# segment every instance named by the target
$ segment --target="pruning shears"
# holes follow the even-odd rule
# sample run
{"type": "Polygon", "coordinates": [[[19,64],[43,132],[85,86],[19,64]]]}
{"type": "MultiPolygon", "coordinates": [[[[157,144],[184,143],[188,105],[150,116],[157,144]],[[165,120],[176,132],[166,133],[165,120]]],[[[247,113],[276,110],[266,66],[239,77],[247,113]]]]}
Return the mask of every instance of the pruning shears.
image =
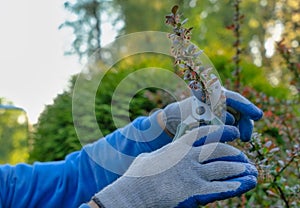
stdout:
{"type": "Polygon", "coordinates": [[[192,97],[191,114],[184,120],[181,123],[177,128],[176,136],[174,136],[174,140],[182,136],[187,131],[202,125],[224,125],[224,114],[226,106],[225,103],[225,97],[220,80],[217,76],[214,67],[208,67],[201,73],[201,77],[203,81],[202,85],[206,88],[204,89],[191,90],[193,95],[192,97]]]}

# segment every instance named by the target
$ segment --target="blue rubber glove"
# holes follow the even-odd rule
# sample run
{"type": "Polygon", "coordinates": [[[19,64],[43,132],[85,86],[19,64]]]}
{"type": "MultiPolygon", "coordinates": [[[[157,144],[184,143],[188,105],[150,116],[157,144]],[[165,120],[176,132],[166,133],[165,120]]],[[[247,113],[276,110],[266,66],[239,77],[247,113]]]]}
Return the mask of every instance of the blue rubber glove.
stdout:
{"type": "MultiPolygon", "coordinates": [[[[194,129],[177,140],[151,153],[143,153],[136,158],[125,174],[112,184],[108,186],[94,196],[93,199],[101,207],[109,208],[114,207],[146,207],[195,207],[215,201],[229,198],[237,196],[248,191],[256,186],[257,169],[248,161],[246,156],[239,150],[226,144],[207,141],[205,145],[199,146],[194,145],[199,138],[212,138],[211,134],[221,133],[226,134],[229,141],[239,136],[237,131],[231,131],[227,127],[217,126],[204,126],[194,129]]],[[[225,142],[227,137],[221,135],[225,142]]]]}
{"type": "Polygon", "coordinates": [[[251,137],[253,129],[253,121],[256,121],[262,118],[263,114],[263,112],[256,106],[247,99],[238,93],[222,88],[225,92],[226,99],[226,103],[228,108],[233,109],[238,116],[235,116],[230,113],[230,111],[227,112],[226,120],[226,124],[230,125],[231,124],[238,126],[240,133],[240,137],[242,141],[248,141],[252,138],[251,137]],[[236,117],[238,117],[237,119],[236,121],[236,117]]]}
{"type": "MultiPolygon", "coordinates": [[[[253,129],[253,120],[257,121],[262,117],[263,113],[260,109],[244,97],[238,93],[222,88],[225,92],[227,108],[231,110],[230,112],[228,111],[226,115],[226,120],[225,125],[233,125],[238,127],[240,132],[240,139],[243,141],[249,141],[251,137],[253,129]],[[237,116],[231,114],[234,111],[236,115],[238,115],[238,119],[236,119],[237,116]]],[[[172,103],[165,107],[163,111],[164,113],[164,121],[166,124],[166,128],[171,134],[175,135],[177,130],[178,125],[190,115],[191,115],[191,102],[193,98],[189,96],[189,98],[183,100],[179,102],[172,103]]]]}

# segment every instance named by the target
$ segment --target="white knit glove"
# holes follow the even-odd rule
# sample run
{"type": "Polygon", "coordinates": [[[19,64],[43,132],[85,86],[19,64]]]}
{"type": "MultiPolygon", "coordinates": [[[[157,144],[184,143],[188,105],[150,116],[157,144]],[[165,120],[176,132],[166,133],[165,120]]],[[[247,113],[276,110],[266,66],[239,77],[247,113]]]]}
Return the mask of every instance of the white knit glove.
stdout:
{"type": "Polygon", "coordinates": [[[220,143],[210,143],[217,135],[222,136],[225,132],[230,140],[239,136],[238,130],[230,131],[233,127],[229,128],[222,126],[204,126],[192,130],[174,142],[169,144],[158,150],[150,153],[144,153],[137,157],[124,175],[120,177],[117,181],[105,188],[94,196],[93,199],[100,207],[110,208],[121,207],[127,208],[160,207],[195,207],[215,201],[237,196],[255,187],[256,183],[257,171],[255,167],[250,163],[245,155],[239,150],[226,144],[220,143]],[[194,145],[198,138],[206,138],[206,145],[198,146],[194,145]]]}

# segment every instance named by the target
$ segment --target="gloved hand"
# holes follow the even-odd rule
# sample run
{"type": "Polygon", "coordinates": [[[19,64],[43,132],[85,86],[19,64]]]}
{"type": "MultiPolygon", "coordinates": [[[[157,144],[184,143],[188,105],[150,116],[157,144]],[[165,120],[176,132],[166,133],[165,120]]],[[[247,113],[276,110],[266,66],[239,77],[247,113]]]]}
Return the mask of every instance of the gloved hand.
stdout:
{"type": "Polygon", "coordinates": [[[212,138],[209,134],[218,132],[227,133],[227,139],[230,140],[239,136],[237,131],[229,131],[236,127],[229,128],[220,126],[203,126],[192,130],[174,142],[167,145],[160,149],[150,153],[143,153],[136,158],[125,174],[114,183],[108,186],[94,196],[93,200],[102,207],[106,208],[115,207],[197,207],[197,205],[204,205],[211,202],[237,196],[255,187],[256,183],[257,171],[255,167],[250,164],[246,156],[239,150],[226,144],[220,143],[211,143],[200,146],[193,145],[198,138],[212,138]]]}
{"type": "MultiPolygon", "coordinates": [[[[238,127],[240,132],[240,139],[243,141],[250,141],[253,129],[253,121],[251,120],[257,121],[262,117],[263,113],[262,111],[247,99],[238,93],[223,88],[226,98],[226,102],[227,108],[233,109],[239,116],[238,120],[235,120],[235,117],[227,110],[226,116],[226,120],[225,124],[230,125],[234,125],[238,127]]],[[[178,125],[190,115],[191,115],[191,109],[192,109],[191,105],[193,97],[188,98],[183,100],[179,102],[172,103],[166,106],[163,110],[164,114],[163,118],[166,125],[166,129],[172,134],[175,135],[177,130],[178,125]]]]}
{"type": "Polygon", "coordinates": [[[239,117],[237,121],[233,119],[228,119],[229,117],[233,118],[235,117],[228,112],[227,111],[226,124],[229,124],[227,125],[233,124],[237,125],[240,131],[241,136],[240,137],[242,141],[249,141],[251,138],[252,133],[253,129],[253,121],[257,121],[261,119],[263,115],[263,112],[256,106],[247,99],[238,93],[233,91],[228,90],[224,88],[223,88],[226,98],[226,103],[228,108],[231,108],[236,111],[239,115],[239,117]]]}

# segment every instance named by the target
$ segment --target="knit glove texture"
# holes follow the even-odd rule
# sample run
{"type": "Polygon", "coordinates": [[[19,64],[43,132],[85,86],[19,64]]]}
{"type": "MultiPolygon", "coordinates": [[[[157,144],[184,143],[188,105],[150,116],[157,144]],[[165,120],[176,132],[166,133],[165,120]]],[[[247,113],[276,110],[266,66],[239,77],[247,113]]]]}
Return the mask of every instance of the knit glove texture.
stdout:
{"type": "Polygon", "coordinates": [[[248,191],[256,186],[257,169],[249,161],[245,155],[239,150],[227,144],[214,142],[216,135],[222,137],[224,142],[231,141],[235,138],[239,137],[239,132],[234,127],[220,126],[203,126],[192,130],[175,141],[151,153],[143,153],[137,157],[123,176],[119,178],[116,182],[108,186],[94,196],[99,201],[107,208],[116,207],[146,207],[195,207],[215,201],[237,196],[248,191]]]}

